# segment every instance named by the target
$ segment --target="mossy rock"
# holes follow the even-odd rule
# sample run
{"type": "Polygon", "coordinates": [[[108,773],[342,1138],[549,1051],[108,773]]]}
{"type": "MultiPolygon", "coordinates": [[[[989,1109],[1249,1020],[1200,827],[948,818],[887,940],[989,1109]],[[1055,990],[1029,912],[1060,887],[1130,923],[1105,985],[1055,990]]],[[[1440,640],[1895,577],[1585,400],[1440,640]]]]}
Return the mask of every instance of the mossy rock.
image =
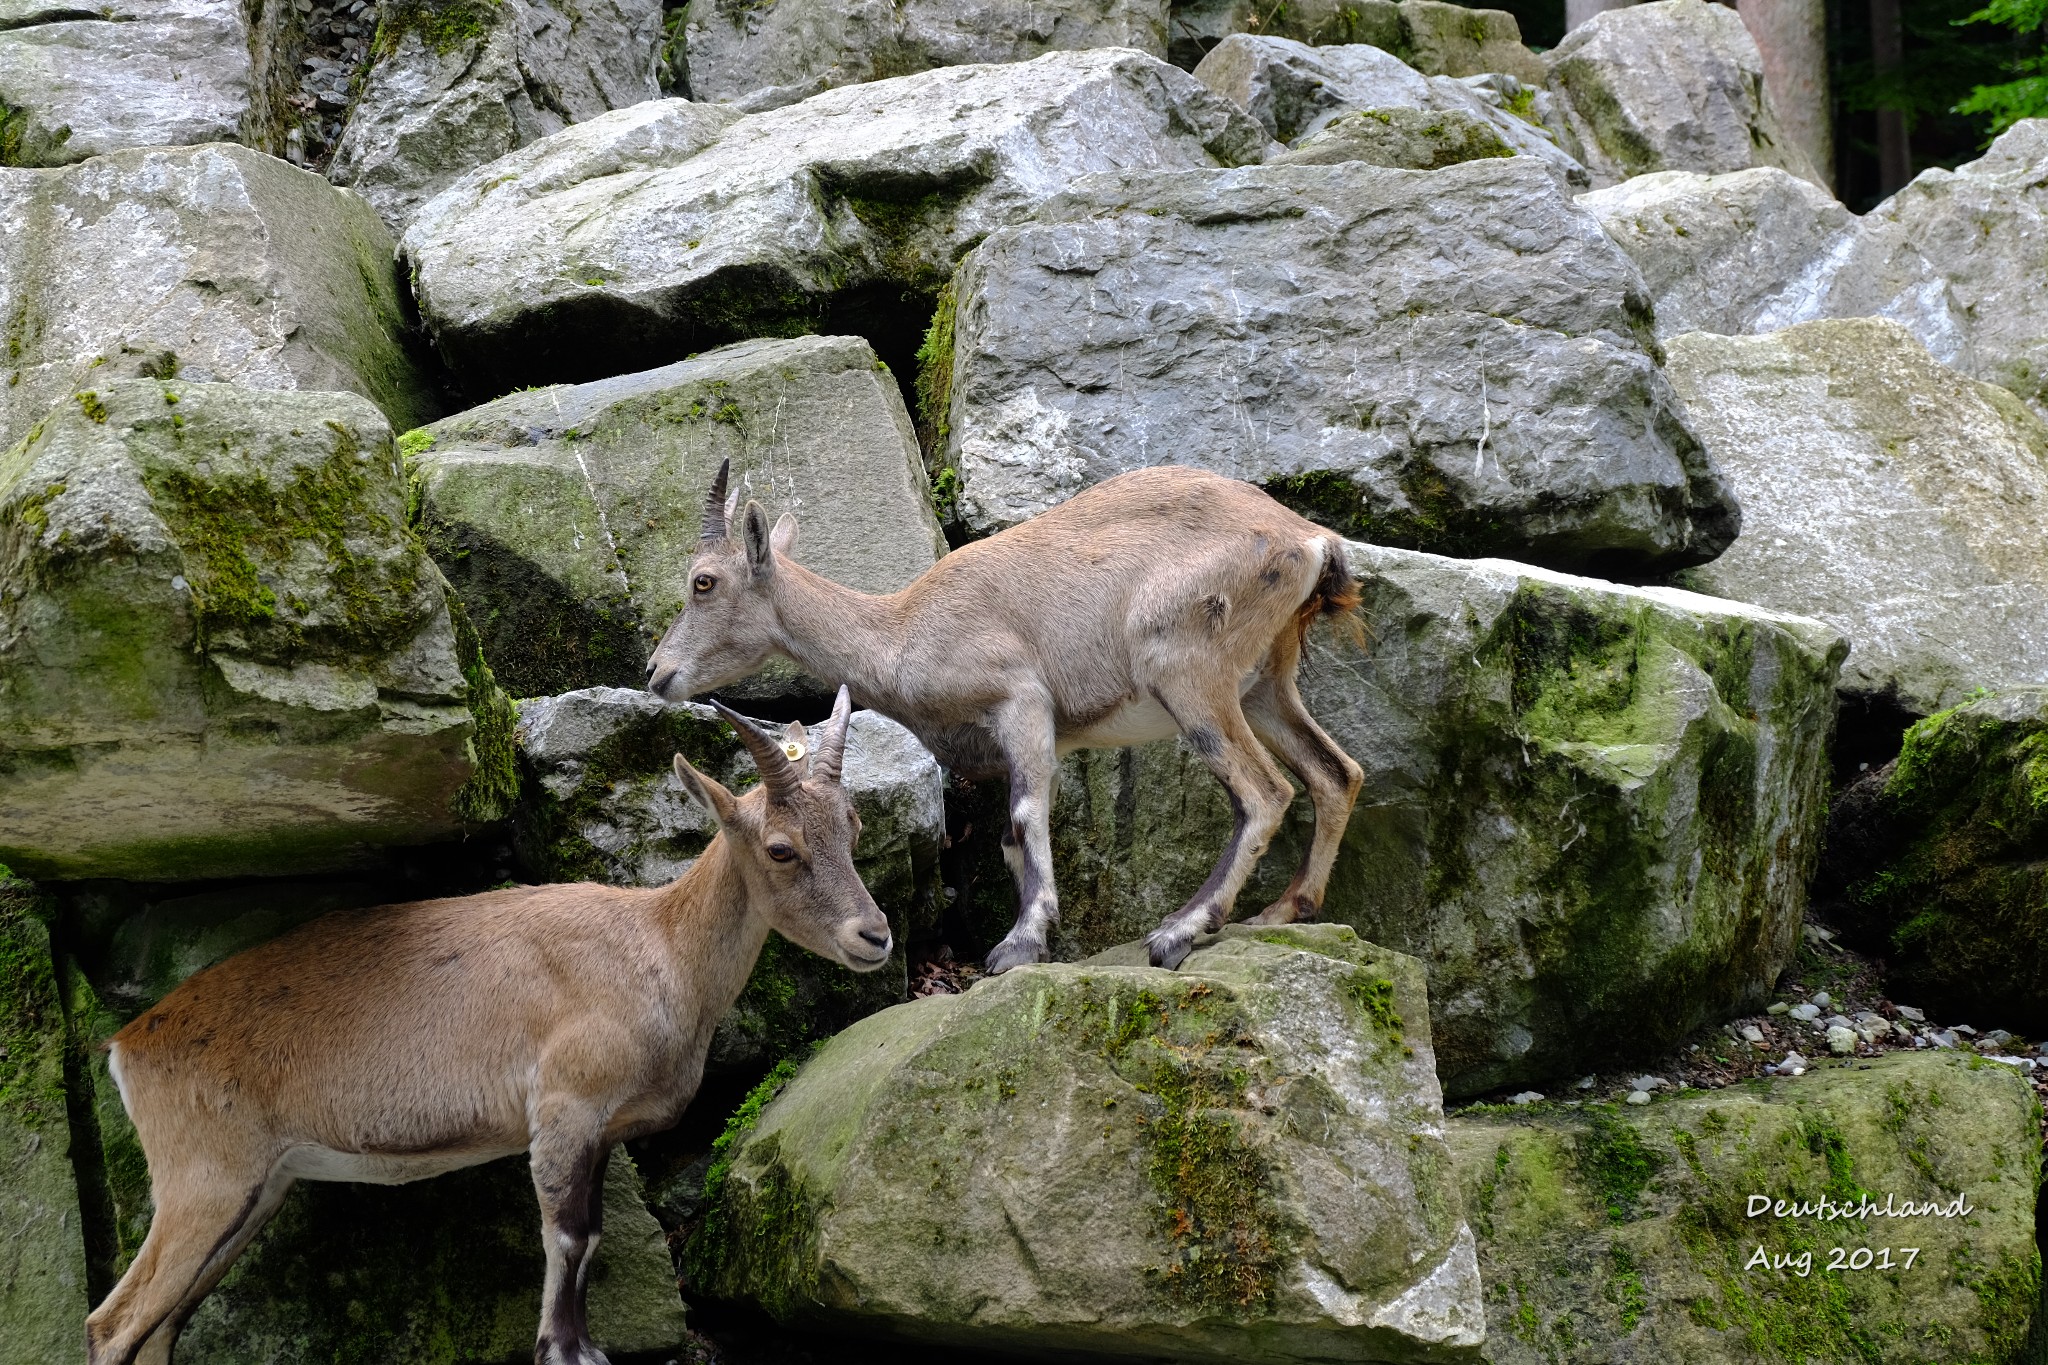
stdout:
{"type": "Polygon", "coordinates": [[[1079,964],[1027,966],[979,983],[965,995],[925,998],[865,1019],[828,1042],[730,1144],[703,1224],[685,1253],[685,1272],[698,1292],[753,1301],[786,1320],[831,1330],[975,1347],[1235,1361],[1473,1360],[1480,1289],[1441,1131],[1420,964],[1329,925],[1259,931],[1233,926],[1171,973],[1147,967],[1139,944],[1079,964]]]}
{"type": "Polygon", "coordinates": [[[510,707],[490,678],[435,567],[406,521],[405,489],[387,423],[369,402],[352,394],[269,393],[221,384],[129,379],[67,397],[0,462],[0,691],[9,701],[0,721],[0,857],[33,876],[167,880],[324,870],[380,858],[380,848],[443,839],[503,812],[511,796],[510,707]]]}
{"type": "Polygon", "coordinates": [[[1831,922],[1885,962],[1888,992],[1945,1018],[2005,1027],[2032,1037],[2048,1036],[2048,688],[2030,687],[2001,691],[1922,720],[1908,731],[1899,758],[1862,778],[1839,799],[1831,820],[1828,852],[1816,891],[1831,922]]]}
{"type": "Polygon", "coordinates": [[[1907,1052],[1709,1092],[1688,1091],[1645,1107],[1539,1105],[1525,1112],[1453,1115],[1447,1129],[1487,1288],[1487,1360],[1497,1365],[1543,1365],[1568,1360],[1915,1365],[1928,1361],[2002,1363],[2016,1360],[2038,1300],[2039,1266],[2034,1230],[2039,1164],[2039,1110],[2028,1085],[2012,1068],[1969,1055],[1907,1052]],[[1916,1216],[1822,1217],[1821,1201],[1860,1208],[1867,1195],[1875,1207],[1915,1205],[1916,1216]],[[1956,1216],[1916,1212],[1930,1205],[1956,1216]]]}
{"type": "Polygon", "coordinates": [[[1341,114],[1285,152],[1270,159],[1269,164],[1316,165],[1355,161],[1380,166],[1429,171],[1475,159],[1514,156],[1514,152],[1487,124],[1474,117],[1453,111],[1392,108],[1341,114]]]}

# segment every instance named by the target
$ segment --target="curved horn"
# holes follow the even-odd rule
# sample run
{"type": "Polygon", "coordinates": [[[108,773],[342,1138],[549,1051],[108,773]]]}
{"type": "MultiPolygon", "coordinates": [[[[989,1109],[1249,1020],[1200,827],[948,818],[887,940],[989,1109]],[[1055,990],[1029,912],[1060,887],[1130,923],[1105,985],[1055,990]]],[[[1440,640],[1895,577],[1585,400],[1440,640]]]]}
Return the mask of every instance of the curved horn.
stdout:
{"type": "Polygon", "coordinates": [[[813,776],[824,782],[838,783],[841,779],[841,764],[849,727],[851,706],[848,688],[842,684],[838,691],[831,718],[820,737],[813,754],[811,769],[813,776]]]}
{"type": "Polygon", "coordinates": [[[755,762],[771,800],[778,803],[787,802],[801,784],[802,778],[786,754],[780,741],[764,732],[750,720],[713,698],[711,704],[733,726],[755,762]]]}
{"type": "Polygon", "coordinates": [[[730,463],[729,457],[722,460],[705,500],[700,535],[700,542],[712,542],[724,540],[728,533],[727,502],[726,494],[730,463]]]}

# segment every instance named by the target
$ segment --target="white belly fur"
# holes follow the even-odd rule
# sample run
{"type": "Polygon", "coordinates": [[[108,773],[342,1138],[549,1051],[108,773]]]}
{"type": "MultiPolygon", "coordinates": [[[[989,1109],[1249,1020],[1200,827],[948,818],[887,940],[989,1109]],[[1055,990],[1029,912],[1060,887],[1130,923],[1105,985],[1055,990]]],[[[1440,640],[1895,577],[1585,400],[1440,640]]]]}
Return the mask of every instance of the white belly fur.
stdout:
{"type": "Polygon", "coordinates": [[[1113,748],[1146,743],[1175,736],[1179,729],[1164,708],[1149,695],[1128,703],[1105,717],[1085,732],[1061,737],[1058,746],[1060,752],[1086,748],[1113,748]]]}
{"type": "Polygon", "coordinates": [[[347,1153],[321,1147],[301,1146],[291,1149],[279,1163],[278,1172],[296,1179],[396,1185],[426,1179],[514,1154],[518,1150],[409,1155],[347,1153]]]}

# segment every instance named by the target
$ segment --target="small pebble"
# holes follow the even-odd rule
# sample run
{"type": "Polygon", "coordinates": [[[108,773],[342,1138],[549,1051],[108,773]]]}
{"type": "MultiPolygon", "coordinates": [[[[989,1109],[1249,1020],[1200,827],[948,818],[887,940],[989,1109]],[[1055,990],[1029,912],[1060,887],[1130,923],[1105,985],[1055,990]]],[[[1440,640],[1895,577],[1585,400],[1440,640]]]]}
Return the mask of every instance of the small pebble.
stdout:
{"type": "Polygon", "coordinates": [[[1969,1025],[1963,1024],[1957,1024],[1950,1026],[1953,1032],[1960,1035],[1973,1038],[1978,1035],[1978,1031],[1969,1025]]]}
{"type": "Polygon", "coordinates": [[[1765,1043],[1764,1036],[1760,1028],[1754,1024],[1742,1028],[1741,1035],[1744,1040],[1754,1045],[1761,1046],[1765,1043]]]}
{"type": "Polygon", "coordinates": [[[1898,1005],[1894,1008],[1902,1018],[1914,1023],[1925,1023],[1925,1013],[1921,1010],[1910,1006],[1898,1005]]]}
{"type": "Polygon", "coordinates": [[[1793,1007],[1789,1011],[1790,1017],[1805,1022],[1811,1022],[1819,1018],[1821,1009],[1810,1001],[1793,1007]]]}
{"type": "Polygon", "coordinates": [[[1825,991],[1814,993],[1810,998],[1812,1003],[1824,1008],[1830,1005],[1832,1001],[1830,994],[1825,991]]]}
{"type": "Polygon", "coordinates": [[[1831,1028],[1841,1028],[1854,1029],[1855,1025],[1852,1020],[1842,1014],[1836,1014],[1829,1017],[1826,1021],[1827,1026],[1831,1028]]]}
{"type": "Polygon", "coordinates": [[[1523,1106],[1542,1101],[1544,1097],[1542,1093],[1533,1090],[1521,1092],[1509,1097],[1507,1102],[1512,1105],[1523,1106]]]}
{"type": "Polygon", "coordinates": [[[1830,1051],[1837,1055],[1848,1055],[1853,1054],[1859,1037],[1853,1029],[1837,1025],[1833,1025],[1828,1028],[1826,1036],[1830,1051]]]}
{"type": "Polygon", "coordinates": [[[1796,1076],[1803,1074],[1810,1064],[1803,1056],[1796,1051],[1789,1051],[1786,1056],[1779,1064],[1780,1074],[1786,1074],[1796,1076]]]}
{"type": "MultiPolygon", "coordinates": [[[[1574,1088],[1581,1091],[1590,1091],[1596,1084],[1596,1076],[1589,1074],[1576,1082],[1574,1088]]],[[[2048,1045],[2044,1045],[2044,1051],[2048,1051],[2048,1045]]]]}
{"type": "Polygon", "coordinates": [[[2009,1031],[2002,1029],[1994,1029],[1984,1035],[1986,1041],[2001,1044],[2008,1042],[2013,1036],[2009,1031]]]}
{"type": "Polygon", "coordinates": [[[1787,1002],[1777,1001],[1770,1004],[1767,1008],[1766,1013],[1772,1015],[1782,1015],[1787,1013],[1791,1007],[1787,1002]]]}
{"type": "Polygon", "coordinates": [[[1635,1089],[1628,1094],[1625,1102],[1631,1105],[1648,1105],[1651,1101],[1651,1096],[1647,1091],[1640,1089],[1635,1089]]]}
{"type": "Polygon", "coordinates": [[[1645,1075],[1635,1078],[1628,1083],[1633,1090],[1648,1091],[1653,1091],[1668,1084],[1665,1080],[1659,1077],[1645,1075]]]}
{"type": "Polygon", "coordinates": [[[1951,1049],[1958,1047],[1960,1041],[1955,1030],[1951,1029],[1933,1030],[1922,1036],[1936,1048],[1951,1049]]]}

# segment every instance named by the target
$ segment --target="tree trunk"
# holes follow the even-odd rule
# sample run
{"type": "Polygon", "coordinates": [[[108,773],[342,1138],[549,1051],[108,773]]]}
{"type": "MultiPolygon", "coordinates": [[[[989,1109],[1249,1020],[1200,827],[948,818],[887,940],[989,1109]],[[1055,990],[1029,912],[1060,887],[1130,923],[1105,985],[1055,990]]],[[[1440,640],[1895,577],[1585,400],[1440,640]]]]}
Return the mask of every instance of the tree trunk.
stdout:
{"type": "Polygon", "coordinates": [[[1826,47],[1826,9],[1824,0],[1739,0],[1737,10],[1761,52],[1766,90],[1781,125],[1792,142],[1805,152],[1826,184],[1833,185],[1833,152],[1826,47]]]}
{"type": "MultiPolygon", "coordinates": [[[[1912,177],[1910,145],[1903,110],[1880,106],[1876,111],[1880,194],[1887,197],[1904,186],[1912,177]]],[[[1873,68],[1880,81],[1896,76],[1904,65],[1900,0],[1870,0],[1873,68]]]]}

